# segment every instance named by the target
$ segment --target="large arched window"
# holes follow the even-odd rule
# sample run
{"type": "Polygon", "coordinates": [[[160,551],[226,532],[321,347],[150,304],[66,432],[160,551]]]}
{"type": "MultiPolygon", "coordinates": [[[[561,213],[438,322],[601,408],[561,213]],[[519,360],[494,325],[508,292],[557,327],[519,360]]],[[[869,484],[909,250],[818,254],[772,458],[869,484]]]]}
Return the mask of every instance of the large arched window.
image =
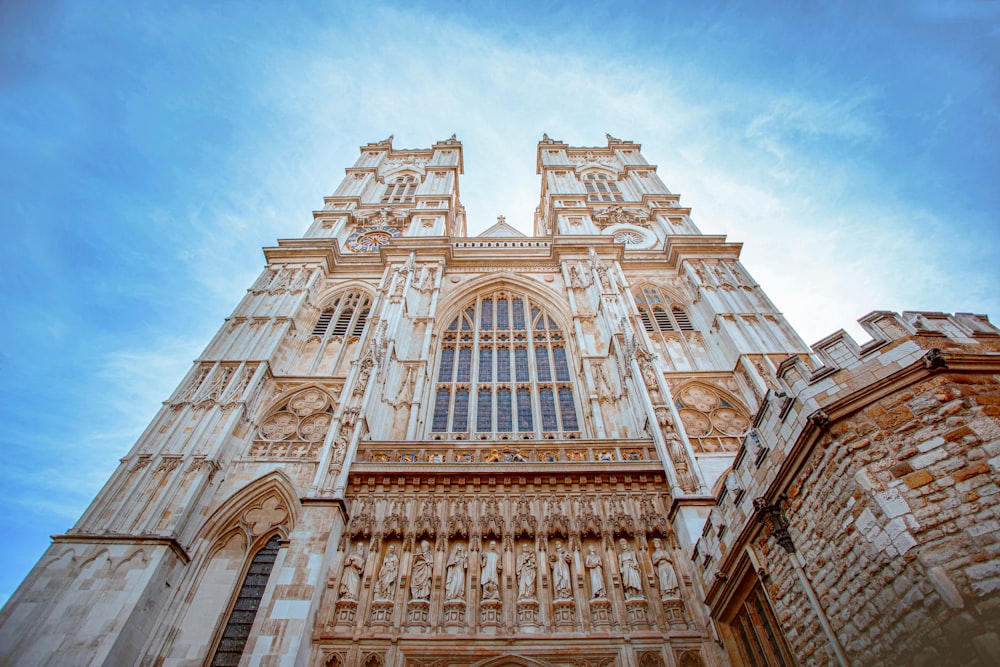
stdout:
{"type": "Polygon", "coordinates": [[[502,290],[481,295],[467,305],[442,334],[438,358],[431,430],[438,437],[492,439],[496,438],[579,437],[579,430],[566,342],[558,326],[542,306],[524,295],[502,290]]]}

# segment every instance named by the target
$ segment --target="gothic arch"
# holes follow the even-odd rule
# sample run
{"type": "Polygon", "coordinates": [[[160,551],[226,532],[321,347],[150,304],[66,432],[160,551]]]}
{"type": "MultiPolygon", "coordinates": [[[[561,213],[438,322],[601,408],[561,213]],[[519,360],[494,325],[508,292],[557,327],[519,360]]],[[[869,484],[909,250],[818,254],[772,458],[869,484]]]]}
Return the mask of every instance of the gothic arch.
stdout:
{"type": "Polygon", "coordinates": [[[729,391],[710,383],[696,379],[686,381],[671,390],[676,408],[685,432],[696,451],[707,452],[734,451],[738,449],[740,440],[750,427],[752,416],[742,400],[729,391]]]}
{"type": "Polygon", "coordinates": [[[493,657],[473,664],[471,667],[552,667],[552,664],[546,661],[526,656],[509,655],[493,657]]]}
{"type": "Polygon", "coordinates": [[[394,179],[403,176],[414,176],[417,180],[418,184],[423,182],[426,172],[424,165],[415,163],[413,164],[393,165],[380,170],[378,176],[378,182],[383,184],[388,180],[394,179]]]}
{"type": "Polygon", "coordinates": [[[320,311],[328,307],[334,298],[343,293],[354,291],[358,291],[362,292],[374,302],[376,295],[371,285],[365,281],[354,279],[352,280],[338,281],[335,285],[324,288],[313,302],[320,311]]]}
{"type": "Polygon", "coordinates": [[[308,382],[285,391],[258,407],[255,415],[251,416],[254,423],[259,424],[265,418],[273,413],[289,402],[296,394],[310,389],[319,391],[325,394],[331,404],[336,405],[337,397],[331,394],[329,387],[327,387],[315,382],[308,382]]]}
{"type": "Polygon", "coordinates": [[[523,279],[516,280],[486,276],[467,285],[439,308],[442,315],[435,337],[435,352],[431,361],[432,382],[427,385],[425,425],[430,438],[437,439],[466,439],[493,440],[580,437],[583,409],[576,384],[579,356],[572,333],[571,318],[565,316],[560,304],[544,297],[538,288],[523,279]]]}
{"type": "Polygon", "coordinates": [[[507,289],[517,292],[521,292],[537,301],[552,313],[557,315],[562,324],[566,325],[569,332],[573,314],[568,308],[568,301],[563,298],[552,288],[530,279],[517,275],[505,275],[500,276],[494,275],[480,276],[470,280],[440,300],[437,309],[439,314],[435,333],[439,334],[460,313],[469,300],[484,292],[507,289]]]}
{"type": "Polygon", "coordinates": [[[588,162],[576,167],[575,172],[581,179],[589,174],[602,174],[611,178],[616,182],[621,180],[621,176],[623,172],[617,165],[613,166],[595,162],[588,162]]]}
{"type": "Polygon", "coordinates": [[[299,505],[298,494],[292,481],[284,471],[276,470],[244,486],[218,507],[206,521],[199,532],[200,537],[214,543],[222,536],[234,530],[242,532],[249,544],[277,530],[282,538],[287,538],[296,523],[299,505]],[[254,510],[260,510],[262,514],[253,514],[254,510]],[[284,517],[279,519],[283,509],[284,517]]]}

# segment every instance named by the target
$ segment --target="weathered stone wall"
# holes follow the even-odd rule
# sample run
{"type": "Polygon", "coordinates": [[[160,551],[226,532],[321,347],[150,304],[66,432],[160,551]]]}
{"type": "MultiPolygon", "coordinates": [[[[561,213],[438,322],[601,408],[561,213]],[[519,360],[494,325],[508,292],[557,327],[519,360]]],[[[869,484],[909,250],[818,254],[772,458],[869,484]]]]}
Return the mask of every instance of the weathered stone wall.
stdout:
{"type": "MultiPolygon", "coordinates": [[[[830,425],[789,492],[789,531],[806,563],[806,572],[850,660],[862,664],[972,664],[977,658],[976,647],[988,652],[1000,622],[1000,508],[996,475],[1000,460],[1000,375],[943,373],[881,399],[855,415],[830,425]]],[[[769,537],[756,540],[771,577],[767,587],[793,649],[804,664],[826,664],[830,657],[818,625],[809,621],[811,610],[785,554],[769,537]]]]}

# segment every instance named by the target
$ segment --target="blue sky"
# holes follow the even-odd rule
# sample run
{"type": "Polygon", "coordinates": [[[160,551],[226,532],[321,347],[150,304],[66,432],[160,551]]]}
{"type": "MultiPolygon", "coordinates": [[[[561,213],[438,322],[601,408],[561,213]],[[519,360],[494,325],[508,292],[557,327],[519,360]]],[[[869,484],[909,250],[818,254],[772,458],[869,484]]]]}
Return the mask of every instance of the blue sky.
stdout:
{"type": "Polygon", "coordinates": [[[744,263],[809,343],[876,309],[973,311],[1000,317],[998,242],[1000,238],[1000,2],[904,2],[397,3],[43,2],[0,3],[0,199],[3,203],[0,284],[0,412],[3,416],[0,533],[7,539],[0,579],[0,600],[6,599],[47,546],[48,535],[68,530],[263,266],[261,246],[301,234],[363,144],[394,134],[396,147],[423,147],[456,133],[466,149],[462,196],[474,234],[502,215],[527,231],[538,198],[533,151],[543,132],[574,145],[602,145],[605,133],[637,141],[705,233],[722,233],[745,244],[744,263]]]}

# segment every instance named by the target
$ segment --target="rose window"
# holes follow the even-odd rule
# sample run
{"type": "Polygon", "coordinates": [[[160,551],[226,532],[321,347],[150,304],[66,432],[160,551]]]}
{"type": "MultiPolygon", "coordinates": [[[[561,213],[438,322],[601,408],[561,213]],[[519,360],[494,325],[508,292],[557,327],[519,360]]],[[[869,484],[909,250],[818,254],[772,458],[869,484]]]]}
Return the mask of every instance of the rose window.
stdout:
{"type": "Polygon", "coordinates": [[[695,451],[702,452],[720,452],[737,451],[741,437],[750,427],[750,419],[745,409],[734,401],[723,396],[722,393],[706,385],[693,384],[685,387],[677,393],[675,404],[685,431],[695,451]]]}

